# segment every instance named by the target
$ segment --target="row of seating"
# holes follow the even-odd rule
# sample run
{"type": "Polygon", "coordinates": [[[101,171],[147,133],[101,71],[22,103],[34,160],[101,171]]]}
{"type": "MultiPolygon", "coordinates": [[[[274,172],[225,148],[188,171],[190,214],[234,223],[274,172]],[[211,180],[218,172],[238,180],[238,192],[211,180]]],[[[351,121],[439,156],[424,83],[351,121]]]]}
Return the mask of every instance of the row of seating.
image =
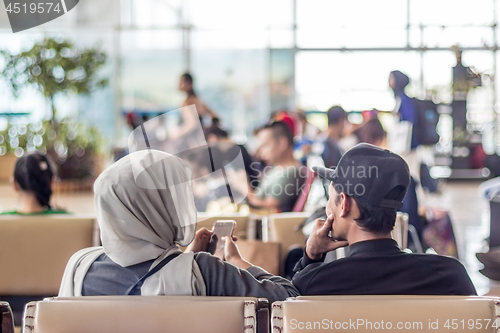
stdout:
{"type": "MultiPolygon", "coordinates": [[[[62,298],[51,298],[27,304],[23,324],[23,333],[49,333],[160,332],[178,333],[193,332],[221,333],[230,332],[257,333],[318,332],[329,330],[354,331],[363,332],[383,330],[477,332],[497,332],[498,318],[500,314],[500,299],[487,297],[447,296],[417,296],[392,295],[388,296],[303,296],[272,303],[270,312],[267,300],[248,297],[227,297],[131,296],[109,296],[62,298]]],[[[2,333],[13,333],[13,327],[8,305],[0,303],[2,333]]]]}
{"type": "MultiPolygon", "coordinates": [[[[31,296],[35,295],[50,296],[57,295],[65,267],[71,255],[83,248],[99,245],[99,231],[94,217],[88,216],[59,215],[43,216],[25,216],[8,215],[0,217],[0,266],[2,270],[0,277],[0,296],[15,295],[31,296]]],[[[233,213],[215,216],[199,213],[197,229],[204,227],[211,229],[216,220],[236,220],[236,225],[234,234],[246,239],[249,223],[258,218],[263,220],[263,225],[265,241],[276,245],[269,244],[269,252],[278,246],[278,264],[271,263],[271,267],[280,266],[271,273],[282,273],[285,258],[291,247],[305,247],[305,238],[302,232],[296,228],[311,214],[307,213],[284,213],[258,217],[233,213]]],[[[252,254],[252,248],[242,246],[242,252],[252,254]]]]}
{"type": "MultiPolygon", "coordinates": [[[[95,218],[91,216],[60,215],[30,216],[5,215],[0,217],[0,263],[2,270],[0,277],[0,296],[14,295],[19,296],[31,296],[35,295],[50,296],[57,295],[65,267],[71,255],[83,248],[99,245],[99,231],[95,218]]],[[[294,226],[300,224],[308,215],[303,213],[294,214],[278,214],[269,218],[276,232],[272,232],[273,237],[268,241],[280,244],[279,253],[284,254],[286,249],[293,245],[304,246],[305,242],[304,237],[300,231],[293,231],[294,226]]],[[[249,215],[235,214],[228,214],[216,216],[209,216],[205,214],[199,214],[198,229],[204,227],[211,229],[216,220],[227,219],[236,221],[235,235],[245,238],[248,226],[249,215]]]]}

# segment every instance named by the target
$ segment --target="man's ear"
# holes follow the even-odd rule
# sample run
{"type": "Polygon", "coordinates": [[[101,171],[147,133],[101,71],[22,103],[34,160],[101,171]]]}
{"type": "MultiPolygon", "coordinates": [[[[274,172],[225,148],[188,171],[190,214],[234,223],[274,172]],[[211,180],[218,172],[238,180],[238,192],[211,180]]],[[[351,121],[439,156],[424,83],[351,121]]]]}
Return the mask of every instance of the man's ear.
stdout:
{"type": "Polygon", "coordinates": [[[352,203],[351,204],[351,199],[342,192],[340,195],[340,217],[346,217],[349,213],[350,212],[352,203]]]}

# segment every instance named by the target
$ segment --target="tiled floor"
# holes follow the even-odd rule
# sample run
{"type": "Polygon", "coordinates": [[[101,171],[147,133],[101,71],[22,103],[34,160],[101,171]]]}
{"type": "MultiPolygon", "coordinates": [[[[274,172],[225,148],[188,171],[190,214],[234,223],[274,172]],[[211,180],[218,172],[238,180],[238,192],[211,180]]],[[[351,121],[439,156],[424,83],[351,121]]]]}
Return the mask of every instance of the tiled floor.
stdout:
{"type": "MultiPolygon", "coordinates": [[[[433,197],[428,199],[429,204],[433,205],[437,204],[449,209],[453,223],[459,249],[460,260],[464,263],[480,295],[487,292],[489,288],[488,280],[477,271],[482,267],[475,257],[475,253],[484,250],[484,239],[489,235],[489,206],[486,200],[480,197],[477,190],[480,182],[449,182],[444,188],[443,194],[438,197],[433,197]]],[[[95,214],[95,210],[92,193],[88,192],[87,193],[69,194],[56,194],[53,201],[58,205],[67,208],[68,210],[78,214],[95,214]]],[[[4,210],[9,210],[14,208],[16,204],[16,198],[14,193],[9,184],[0,184],[0,208],[4,210]]]]}
{"type": "Polygon", "coordinates": [[[489,235],[489,204],[486,199],[481,198],[478,192],[478,187],[481,182],[462,182],[455,181],[447,183],[440,201],[449,209],[458,245],[460,259],[465,266],[479,294],[485,294],[489,289],[489,280],[477,271],[482,268],[482,264],[475,258],[475,253],[486,251],[484,239],[489,235]]]}

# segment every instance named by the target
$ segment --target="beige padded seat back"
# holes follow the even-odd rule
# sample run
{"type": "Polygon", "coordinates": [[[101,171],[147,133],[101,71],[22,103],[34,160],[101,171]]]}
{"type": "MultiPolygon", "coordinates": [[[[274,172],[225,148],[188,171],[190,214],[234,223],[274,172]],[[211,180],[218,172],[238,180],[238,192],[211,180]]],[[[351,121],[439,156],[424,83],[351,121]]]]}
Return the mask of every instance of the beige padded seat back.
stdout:
{"type": "Polygon", "coordinates": [[[69,215],[53,215],[49,216],[0,216],[0,295],[57,295],[66,264],[72,255],[80,249],[92,246],[94,219],[90,218],[80,218],[69,215]]]}
{"type": "Polygon", "coordinates": [[[155,297],[121,297],[117,296],[106,299],[92,297],[69,300],[61,299],[29,303],[26,308],[24,324],[24,332],[49,333],[104,333],[115,332],[126,333],[139,332],[150,333],[164,332],[175,333],[198,332],[214,332],[226,333],[241,332],[250,333],[256,331],[256,300],[249,298],[245,299],[241,298],[210,299],[193,297],[173,298],[163,296],[155,297]]]}
{"type": "Polygon", "coordinates": [[[282,270],[285,258],[291,248],[297,246],[304,248],[305,246],[305,237],[301,230],[295,231],[295,227],[301,224],[305,219],[311,215],[311,213],[302,212],[304,213],[283,213],[270,215],[268,216],[269,232],[269,240],[275,242],[281,243],[280,254],[281,271],[282,270]]]}
{"type": "Polygon", "coordinates": [[[208,301],[212,302],[217,301],[249,301],[258,302],[261,300],[268,300],[251,297],[244,297],[222,296],[144,296],[134,295],[126,296],[112,295],[110,296],[91,296],[69,297],[53,297],[45,298],[44,301],[87,301],[106,300],[117,301],[124,300],[147,301],[208,301]]]}
{"type": "Polygon", "coordinates": [[[14,333],[14,320],[12,311],[8,302],[0,302],[0,332],[5,333],[14,333]]]}
{"type": "Polygon", "coordinates": [[[287,333],[292,332],[323,332],[327,329],[357,332],[392,330],[405,331],[432,332],[441,331],[464,332],[497,332],[492,324],[500,313],[499,309],[500,299],[483,297],[425,296],[332,296],[319,297],[304,297],[273,303],[271,325],[273,332],[287,333]],[[473,324],[472,329],[468,324],[473,324]]]}
{"type": "Polygon", "coordinates": [[[236,213],[226,214],[219,214],[214,216],[209,213],[198,213],[198,217],[197,230],[201,229],[203,227],[208,228],[206,229],[211,230],[215,222],[219,220],[234,220],[236,223],[234,234],[236,236],[241,236],[246,235],[247,227],[249,217],[250,216],[236,213]]]}

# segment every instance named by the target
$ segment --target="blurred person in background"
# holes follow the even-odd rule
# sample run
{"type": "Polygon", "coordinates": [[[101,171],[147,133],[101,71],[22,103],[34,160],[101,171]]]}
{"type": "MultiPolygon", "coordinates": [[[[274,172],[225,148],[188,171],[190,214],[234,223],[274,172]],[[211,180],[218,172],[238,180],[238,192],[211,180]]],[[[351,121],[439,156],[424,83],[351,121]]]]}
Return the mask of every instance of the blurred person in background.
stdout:
{"type": "Polygon", "coordinates": [[[296,159],[300,161],[303,165],[307,165],[307,159],[310,154],[312,150],[312,147],[318,136],[321,132],[319,128],[309,122],[308,122],[305,111],[299,109],[296,114],[298,120],[299,128],[299,133],[295,139],[294,148],[294,155],[296,159]]]}
{"type": "Polygon", "coordinates": [[[53,191],[52,190],[54,175],[52,164],[47,156],[36,153],[24,155],[17,160],[15,165],[13,177],[11,179],[12,186],[18,195],[18,207],[13,211],[5,212],[1,214],[20,214],[24,215],[51,214],[66,213],[66,211],[59,209],[53,207],[50,202],[53,191]]]}
{"type": "Polygon", "coordinates": [[[380,121],[376,115],[370,119],[365,122],[358,128],[353,132],[357,138],[359,143],[368,143],[383,148],[387,148],[387,133],[384,129],[380,121]]]}
{"type": "Polygon", "coordinates": [[[223,164],[227,164],[223,161],[232,162],[238,155],[241,152],[247,177],[251,188],[256,188],[259,182],[258,173],[258,169],[253,164],[255,162],[248,152],[244,145],[235,144],[229,137],[228,132],[220,127],[219,118],[213,118],[212,126],[206,128],[204,132],[207,141],[211,147],[214,160],[222,161],[223,164]]]}
{"type": "Polygon", "coordinates": [[[295,159],[293,155],[293,136],[292,132],[287,124],[281,121],[275,121],[265,126],[258,131],[258,140],[260,144],[258,150],[258,157],[264,162],[266,166],[263,171],[258,170],[261,180],[258,186],[254,191],[250,191],[247,198],[249,205],[256,208],[260,208],[285,212],[291,211],[302,188],[306,175],[306,171],[301,169],[300,165],[295,159]]]}
{"type": "Polygon", "coordinates": [[[328,123],[328,127],[323,134],[325,137],[322,142],[324,148],[321,155],[324,162],[325,166],[330,168],[336,166],[341,157],[344,152],[342,148],[340,148],[339,143],[343,136],[343,132],[347,121],[347,113],[342,107],[338,106],[333,106],[327,111],[328,123]]]}
{"type": "MultiPolygon", "coordinates": [[[[396,70],[391,72],[389,78],[389,86],[393,91],[396,102],[394,111],[398,113],[400,117],[400,121],[409,121],[414,127],[417,120],[417,111],[416,106],[412,98],[408,97],[405,92],[405,88],[409,85],[410,81],[409,77],[405,74],[400,71],[396,70]]],[[[412,132],[411,146],[411,150],[415,149],[418,145],[416,136],[412,132]]]]}
{"type": "Polygon", "coordinates": [[[408,164],[410,169],[411,180],[407,195],[403,201],[404,205],[402,211],[409,214],[409,222],[414,225],[421,240],[422,240],[422,230],[420,220],[420,215],[425,215],[425,193],[420,185],[420,176],[421,162],[417,152],[417,148],[419,144],[414,131],[417,120],[417,106],[414,100],[406,95],[405,88],[409,85],[410,81],[408,76],[400,71],[396,70],[391,72],[389,78],[389,85],[393,92],[395,97],[396,103],[394,111],[398,113],[400,121],[407,121],[412,124],[411,143],[410,149],[408,152],[401,154],[408,164]]]}
{"type": "Polygon", "coordinates": [[[306,139],[312,141],[316,140],[321,131],[318,127],[314,125],[307,120],[306,112],[303,110],[299,109],[296,114],[300,125],[300,136],[302,139],[306,139]]]}
{"type": "Polygon", "coordinates": [[[191,105],[195,105],[199,116],[203,126],[203,119],[208,116],[210,119],[217,118],[217,116],[207,105],[202,102],[196,94],[194,90],[193,76],[189,73],[184,73],[180,78],[179,83],[179,90],[186,93],[186,98],[181,106],[184,107],[191,105]]]}
{"type": "Polygon", "coordinates": [[[218,116],[204,104],[195,93],[193,85],[193,78],[190,73],[185,73],[180,77],[179,84],[179,90],[186,93],[186,98],[184,101],[180,110],[180,116],[178,126],[167,131],[167,135],[168,139],[166,145],[175,148],[164,148],[161,150],[170,151],[182,151],[199,146],[198,141],[202,139],[203,133],[199,130],[208,122],[207,118],[213,119],[218,116]]]}

